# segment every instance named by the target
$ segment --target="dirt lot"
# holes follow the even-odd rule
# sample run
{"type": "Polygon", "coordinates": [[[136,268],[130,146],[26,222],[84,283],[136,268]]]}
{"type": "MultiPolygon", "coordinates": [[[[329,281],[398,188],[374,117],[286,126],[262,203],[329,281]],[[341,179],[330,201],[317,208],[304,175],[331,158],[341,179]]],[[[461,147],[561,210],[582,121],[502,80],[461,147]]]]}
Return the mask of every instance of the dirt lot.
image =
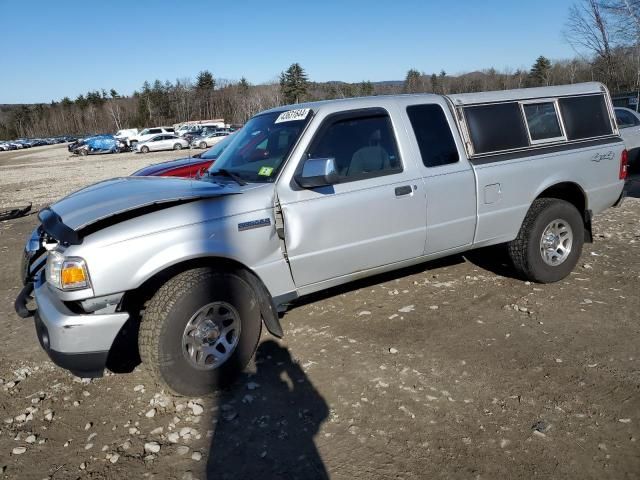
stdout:
{"type": "MultiPolygon", "coordinates": [[[[640,178],[629,182],[630,197],[622,207],[595,218],[595,244],[587,245],[578,268],[567,280],[553,285],[530,284],[514,278],[499,249],[483,250],[360,282],[305,301],[282,317],[285,339],[277,342],[265,334],[250,372],[230,390],[194,401],[167,395],[150,383],[141,366],[133,373],[83,382],[53,366],[38,346],[32,323],[18,318],[11,307],[19,288],[18,263],[25,237],[36,224],[35,215],[0,224],[0,324],[3,333],[0,350],[0,478],[195,478],[370,479],[403,478],[640,478],[640,178]]],[[[0,205],[15,205],[28,200],[42,205],[86,183],[129,172],[149,162],[175,156],[174,152],[150,157],[129,154],[72,159],[60,147],[0,155],[0,205]]]]}

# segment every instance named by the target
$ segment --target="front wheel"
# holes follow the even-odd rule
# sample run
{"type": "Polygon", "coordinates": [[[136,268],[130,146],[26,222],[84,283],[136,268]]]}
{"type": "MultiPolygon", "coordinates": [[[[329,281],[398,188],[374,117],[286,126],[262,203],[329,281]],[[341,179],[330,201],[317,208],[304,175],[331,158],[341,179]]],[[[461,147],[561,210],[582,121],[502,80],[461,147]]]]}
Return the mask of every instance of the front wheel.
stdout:
{"type": "Polygon", "coordinates": [[[199,145],[200,148],[203,149],[207,148],[207,143],[203,141],[199,145]]]}
{"type": "Polygon", "coordinates": [[[517,271],[529,280],[541,283],[551,283],[561,280],[570,274],[579,260],[584,242],[584,224],[580,213],[575,206],[564,200],[549,198],[542,198],[534,201],[529,209],[516,239],[508,244],[509,255],[517,271]]]}
{"type": "Polygon", "coordinates": [[[260,336],[262,325],[258,296],[247,280],[240,273],[214,270],[210,268],[198,268],[181,273],[171,279],[160,288],[146,307],[140,327],[139,348],[141,359],[156,380],[179,395],[194,396],[210,393],[232,382],[247,365],[254,353],[260,336]]]}
{"type": "Polygon", "coordinates": [[[179,143],[175,143],[173,149],[176,150],[180,150],[182,149],[182,145],[179,143]]]}

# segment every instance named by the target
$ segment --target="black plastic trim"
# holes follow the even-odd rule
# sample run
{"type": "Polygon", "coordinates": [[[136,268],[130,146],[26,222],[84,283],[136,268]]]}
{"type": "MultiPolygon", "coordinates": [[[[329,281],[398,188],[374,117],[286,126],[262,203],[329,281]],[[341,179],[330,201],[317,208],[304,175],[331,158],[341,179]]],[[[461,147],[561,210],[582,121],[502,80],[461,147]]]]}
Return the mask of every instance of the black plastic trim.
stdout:
{"type": "Polygon", "coordinates": [[[477,158],[471,158],[470,161],[473,165],[481,165],[503,161],[518,159],[535,156],[561,152],[597,146],[601,146],[611,144],[623,143],[622,139],[617,136],[593,140],[565,143],[558,145],[536,148],[531,148],[519,151],[506,153],[489,155],[477,158]]]}
{"type": "Polygon", "coordinates": [[[47,207],[39,212],[38,217],[42,223],[42,227],[46,234],[66,245],[78,245],[82,243],[82,240],[76,231],[75,231],[63,223],[62,220],[58,214],[50,208],[47,207]]]}
{"type": "Polygon", "coordinates": [[[16,312],[20,317],[25,319],[30,317],[34,315],[35,311],[28,308],[27,305],[28,302],[33,299],[32,295],[31,295],[34,289],[34,285],[33,282],[28,282],[23,288],[18,295],[14,303],[14,307],[16,312]]]}

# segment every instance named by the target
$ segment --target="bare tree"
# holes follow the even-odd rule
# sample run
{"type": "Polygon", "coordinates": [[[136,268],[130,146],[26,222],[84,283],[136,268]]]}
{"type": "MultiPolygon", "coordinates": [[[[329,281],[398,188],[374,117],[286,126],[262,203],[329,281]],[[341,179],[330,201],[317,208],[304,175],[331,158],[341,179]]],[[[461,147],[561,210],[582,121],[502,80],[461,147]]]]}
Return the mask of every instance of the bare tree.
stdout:
{"type": "Polygon", "coordinates": [[[586,52],[590,55],[596,55],[596,66],[602,68],[606,82],[610,84],[616,80],[614,74],[614,57],[612,53],[612,45],[610,29],[610,22],[603,8],[597,0],[581,0],[570,7],[569,16],[564,33],[565,37],[579,55],[586,52]]]}
{"type": "Polygon", "coordinates": [[[640,0],[611,0],[604,3],[604,8],[612,14],[615,19],[615,33],[617,37],[624,44],[633,42],[635,73],[635,80],[634,85],[636,92],[636,111],[640,105],[640,0]]]}

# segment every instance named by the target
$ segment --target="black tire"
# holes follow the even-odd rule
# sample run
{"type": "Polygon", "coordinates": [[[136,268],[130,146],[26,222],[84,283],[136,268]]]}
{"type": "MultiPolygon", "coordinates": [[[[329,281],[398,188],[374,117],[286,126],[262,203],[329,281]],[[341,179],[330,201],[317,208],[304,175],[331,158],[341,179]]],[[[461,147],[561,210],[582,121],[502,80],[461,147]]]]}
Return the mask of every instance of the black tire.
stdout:
{"type": "Polygon", "coordinates": [[[146,306],[140,326],[139,349],[142,362],[157,382],[164,384],[177,395],[196,396],[210,393],[233,382],[246,366],[254,354],[260,337],[262,325],[258,294],[253,289],[244,272],[221,271],[208,268],[197,268],[179,274],[168,281],[160,288],[146,306]],[[190,319],[203,306],[218,301],[225,302],[234,307],[239,315],[241,325],[238,343],[230,357],[216,369],[210,370],[198,369],[190,363],[183,352],[183,334],[190,319]]]}
{"type": "Polygon", "coordinates": [[[203,149],[207,148],[207,143],[203,141],[199,145],[200,148],[203,149]]]}
{"type": "Polygon", "coordinates": [[[176,143],[173,148],[175,149],[173,150],[180,150],[182,149],[182,145],[180,143],[176,143]]]}
{"type": "Polygon", "coordinates": [[[551,283],[564,279],[575,267],[580,257],[584,241],[584,224],[580,213],[575,206],[564,200],[549,198],[541,198],[534,201],[527,213],[516,239],[508,244],[509,255],[517,271],[528,280],[540,283],[551,283]],[[547,226],[556,219],[562,220],[570,226],[573,236],[571,250],[566,259],[557,265],[550,265],[544,261],[540,243],[544,232],[547,226]]]}
{"type": "Polygon", "coordinates": [[[140,150],[140,152],[145,154],[149,152],[149,148],[146,146],[142,146],[140,150]]]}

